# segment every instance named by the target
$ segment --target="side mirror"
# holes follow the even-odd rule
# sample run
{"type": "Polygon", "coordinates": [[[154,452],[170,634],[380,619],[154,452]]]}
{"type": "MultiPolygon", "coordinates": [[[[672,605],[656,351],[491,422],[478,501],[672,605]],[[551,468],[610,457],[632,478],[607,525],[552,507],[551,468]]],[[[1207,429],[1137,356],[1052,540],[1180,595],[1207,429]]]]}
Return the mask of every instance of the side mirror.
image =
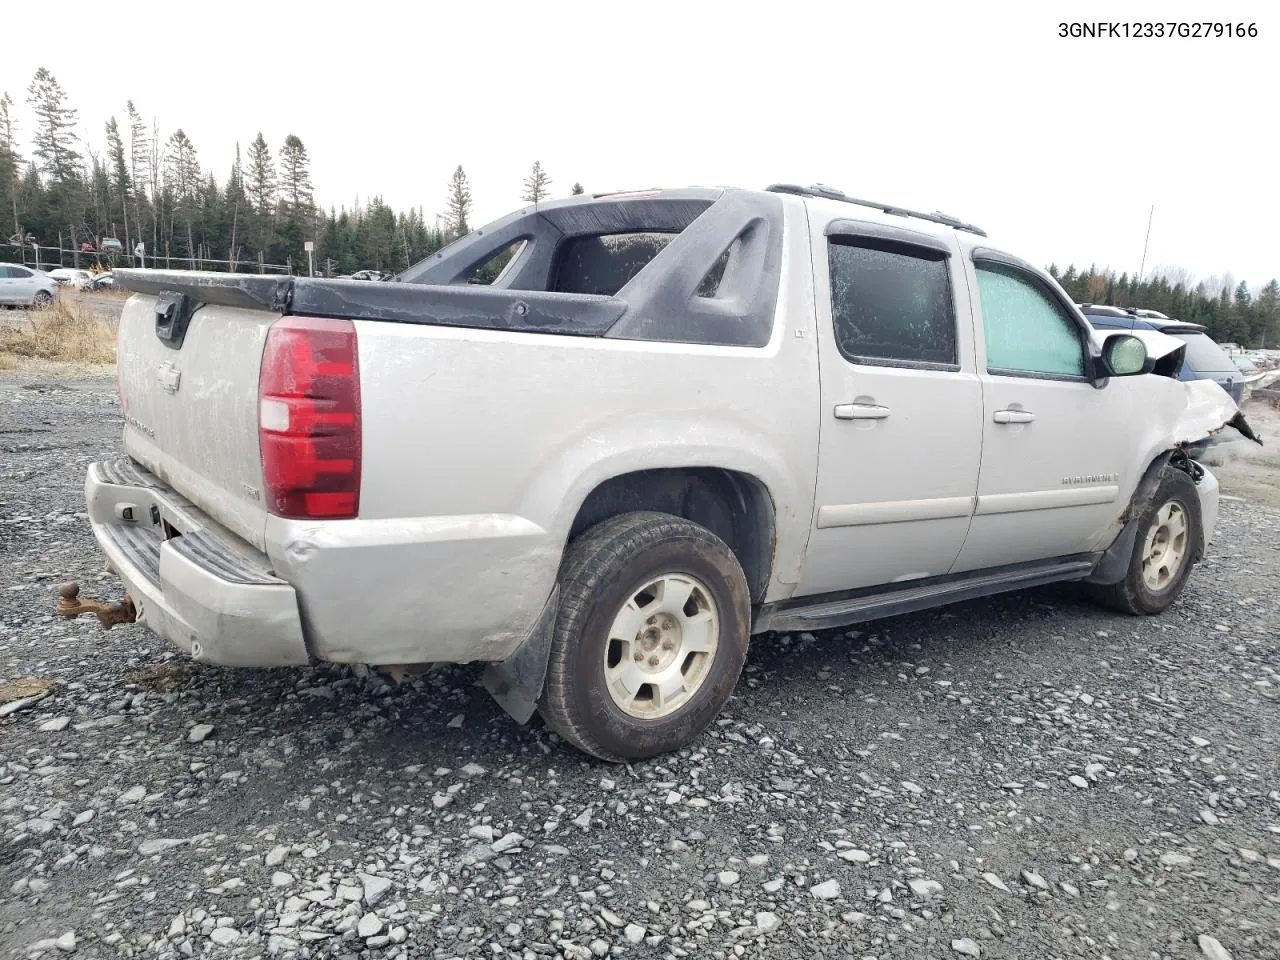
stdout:
{"type": "Polygon", "coordinates": [[[1112,376],[1131,376],[1150,372],[1153,366],[1142,340],[1129,334],[1113,334],[1103,342],[1098,373],[1100,379],[1112,376]]]}

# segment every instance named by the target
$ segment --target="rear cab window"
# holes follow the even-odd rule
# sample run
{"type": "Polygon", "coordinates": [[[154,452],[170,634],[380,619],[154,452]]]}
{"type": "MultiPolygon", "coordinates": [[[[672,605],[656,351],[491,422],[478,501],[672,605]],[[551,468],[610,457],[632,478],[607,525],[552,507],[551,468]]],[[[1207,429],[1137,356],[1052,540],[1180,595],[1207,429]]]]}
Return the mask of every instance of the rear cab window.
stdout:
{"type": "Polygon", "coordinates": [[[631,232],[631,233],[584,235],[564,240],[557,251],[550,289],[555,292],[614,296],[667,246],[677,234],[673,232],[631,232]]]}

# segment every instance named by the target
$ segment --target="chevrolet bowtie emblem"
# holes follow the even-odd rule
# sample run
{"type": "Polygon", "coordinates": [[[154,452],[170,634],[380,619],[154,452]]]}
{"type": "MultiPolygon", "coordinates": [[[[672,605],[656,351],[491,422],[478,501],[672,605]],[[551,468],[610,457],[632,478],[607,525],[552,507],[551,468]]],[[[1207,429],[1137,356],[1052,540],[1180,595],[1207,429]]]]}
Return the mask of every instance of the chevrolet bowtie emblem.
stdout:
{"type": "Polygon", "coordinates": [[[157,379],[162,388],[169,393],[176,393],[179,389],[181,377],[181,371],[170,362],[165,362],[159,369],[157,373],[157,379]]]}

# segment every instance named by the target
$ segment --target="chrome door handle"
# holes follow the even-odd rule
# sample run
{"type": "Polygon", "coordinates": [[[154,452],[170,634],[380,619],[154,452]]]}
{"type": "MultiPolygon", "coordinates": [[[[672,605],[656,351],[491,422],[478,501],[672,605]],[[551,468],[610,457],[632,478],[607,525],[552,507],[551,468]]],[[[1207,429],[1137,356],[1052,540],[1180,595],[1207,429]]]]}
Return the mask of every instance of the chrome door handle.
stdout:
{"type": "Polygon", "coordinates": [[[834,416],[838,419],[848,420],[863,419],[884,419],[890,415],[890,409],[884,406],[859,403],[837,404],[834,409],[834,416]]]}
{"type": "Polygon", "coordinates": [[[1003,424],[1026,423],[1032,422],[1035,419],[1034,414],[1028,411],[1012,409],[996,410],[993,416],[994,422],[1003,424]]]}

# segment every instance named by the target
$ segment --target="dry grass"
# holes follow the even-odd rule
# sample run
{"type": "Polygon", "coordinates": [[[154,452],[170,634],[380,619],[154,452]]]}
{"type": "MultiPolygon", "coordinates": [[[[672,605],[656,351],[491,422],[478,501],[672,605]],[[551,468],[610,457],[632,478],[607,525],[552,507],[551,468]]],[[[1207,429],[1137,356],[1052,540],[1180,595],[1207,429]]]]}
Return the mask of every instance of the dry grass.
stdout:
{"type": "Polygon", "coordinates": [[[87,364],[111,364],[115,363],[116,333],[108,324],[78,304],[56,301],[49,308],[29,311],[26,319],[0,329],[0,369],[12,369],[20,366],[22,360],[41,360],[87,364]]]}
{"type": "Polygon", "coordinates": [[[54,680],[50,678],[23,678],[12,682],[0,683],[0,704],[8,703],[23,699],[47,695],[55,684],[54,680]]]}

